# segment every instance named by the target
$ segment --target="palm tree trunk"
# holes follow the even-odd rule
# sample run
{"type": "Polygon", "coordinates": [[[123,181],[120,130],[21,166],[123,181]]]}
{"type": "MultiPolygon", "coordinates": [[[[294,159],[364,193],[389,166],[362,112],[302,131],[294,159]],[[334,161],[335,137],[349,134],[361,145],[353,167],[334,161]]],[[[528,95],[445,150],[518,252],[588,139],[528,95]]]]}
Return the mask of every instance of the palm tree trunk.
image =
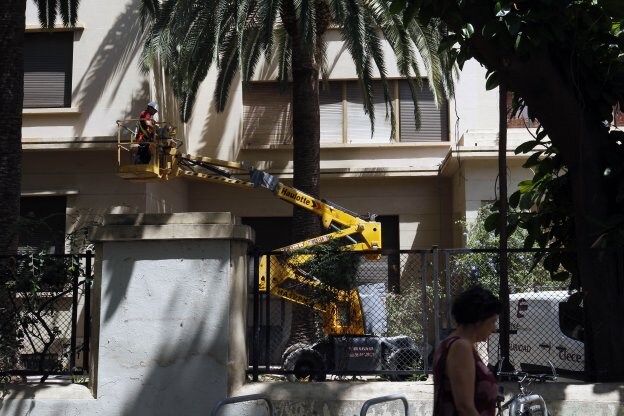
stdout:
{"type": "MultiPolygon", "coordinates": [[[[296,21],[295,7],[293,1],[285,1],[282,13],[282,19],[292,40],[292,72],[293,82],[292,109],[293,131],[293,186],[298,189],[310,195],[318,198],[320,194],[320,119],[319,96],[319,81],[320,65],[318,61],[318,51],[311,49],[304,45],[300,36],[296,21]]],[[[316,313],[311,313],[310,309],[294,303],[291,329],[288,345],[302,342],[309,343],[321,335],[320,323],[316,313]]],[[[320,218],[315,214],[301,208],[293,207],[293,241],[301,241],[318,235],[321,230],[320,218]]]]}
{"type": "MultiPolygon", "coordinates": [[[[0,81],[0,240],[0,256],[16,253],[17,247],[17,222],[20,210],[21,174],[21,139],[23,96],[23,50],[25,23],[25,0],[5,0],[0,3],[0,81]]],[[[10,293],[4,284],[0,294],[0,328],[4,337],[0,336],[0,372],[13,369],[16,362],[18,349],[17,342],[17,324],[10,300],[10,293]]],[[[12,265],[8,258],[0,257],[0,283],[12,277],[13,272],[8,268],[12,265]]]]}
{"type": "Polygon", "coordinates": [[[15,252],[17,247],[17,230],[16,225],[19,217],[21,184],[21,140],[24,74],[23,53],[25,22],[25,0],[5,0],[0,3],[0,71],[0,127],[0,192],[0,255],[15,252]]]}

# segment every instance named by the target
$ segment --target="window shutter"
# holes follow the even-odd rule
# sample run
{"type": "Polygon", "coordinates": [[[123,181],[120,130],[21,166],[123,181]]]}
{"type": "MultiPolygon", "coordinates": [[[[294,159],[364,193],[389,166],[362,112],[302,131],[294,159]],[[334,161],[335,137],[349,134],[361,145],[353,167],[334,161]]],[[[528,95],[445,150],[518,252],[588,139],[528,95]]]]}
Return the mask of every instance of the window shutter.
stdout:
{"type": "Polygon", "coordinates": [[[423,80],[422,88],[417,86],[417,99],[421,120],[421,128],[417,131],[414,116],[414,106],[408,82],[402,79],[399,83],[400,117],[400,142],[407,142],[432,141],[447,141],[449,133],[448,130],[448,105],[446,99],[442,102],[439,109],[436,108],[433,93],[429,88],[427,80],[423,80]]]}
{"type": "Polygon", "coordinates": [[[38,32],[36,33],[26,33],[24,41],[24,108],[54,108],[71,106],[71,86],[73,51],[73,32],[38,32]]]}
{"type": "Polygon", "coordinates": [[[327,82],[329,83],[320,85],[319,99],[320,109],[320,139],[321,143],[343,143],[343,112],[342,89],[342,82],[327,82]]]}
{"type": "MultiPolygon", "coordinates": [[[[375,120],[374,134],[371,137],[371,125],[369,115],[365,114],[363,106],[363,100],[360,91],[359,82],[350,80],[347,84],[347,138],[349,143],[388,143],[391,138],[391,128],[390,113],[388,108],[388,116],[386,119],[386,104],[384,100],[383,91],[381,82],[374,82],[374,94],[373,101],[375,120]]],[[[392,92],[392,82],[390,81],[391,94],[392,92]]]]}
{"type": "Polygon", "coordinates": [[[248,145],[267,145],[288,144],[292,143],[291,88],[286,91],[281,91],[278,83],[251,83],[244,88],[243,95],[243,104],[244,108],[243,115],[243,141],[248,145]]]}

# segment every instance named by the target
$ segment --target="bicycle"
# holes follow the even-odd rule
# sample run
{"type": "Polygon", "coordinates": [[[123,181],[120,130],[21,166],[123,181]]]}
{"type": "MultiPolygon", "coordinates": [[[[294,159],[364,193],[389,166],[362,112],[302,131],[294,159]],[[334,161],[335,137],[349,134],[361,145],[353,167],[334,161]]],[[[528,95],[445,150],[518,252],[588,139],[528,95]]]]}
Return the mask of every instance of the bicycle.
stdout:
{"type": "Polygon", "coordinates": [[[520,371],[506,372],[500,371],[500,366],[496,374],[499,378],[504,377],[515,380],[518,384],[518,393],[513,394],[507,402],[503,403],[504,399],[504,387],[499,386],[499,393],[497,399],[497,407],[498,409],[497,416],[503,416],[505,410],[508,416],[548,416],[549,414],[545,401],[542,396],[529,390],[528,386],[535,381],[540,382],[553,381],[557,381],[557,376],[554,366],[550,363],[552,374],[536,374],[520,371]]]}

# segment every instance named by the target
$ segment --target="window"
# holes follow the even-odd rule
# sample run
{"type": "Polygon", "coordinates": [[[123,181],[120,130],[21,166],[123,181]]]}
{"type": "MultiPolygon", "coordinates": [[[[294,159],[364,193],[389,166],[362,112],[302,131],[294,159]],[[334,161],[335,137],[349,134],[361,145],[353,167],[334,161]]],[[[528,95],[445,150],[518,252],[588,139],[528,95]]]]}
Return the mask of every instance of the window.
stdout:
{"type": "MultiPolygon", "coordinates": [[[[372,101],[374,110],[375,122],[373,131],[370,121],[369,115],[365,114],[363,105],[364,103],[361,92],[359,82],[355,81],[346,81],[346,112],[347,134],[343,141],[349,143],[388,143],[390,140],[392,127],[390,117],[390,108],[386,109],[386,104],[384,99],[382,82],[374,82],[373,89],[374,96],[372,101]]],[[[389,85],[391,97],[393,94],[393,81],[389,85]]]]}
{"type": "Polygon", "coordinates": [[[24,45],[24,108],[52,108],[71,107],[71,87],[74,32],[34,32],[25,34],[24,45]]]}
{"type": "Polygon", "coordinates": [[[20,229],[19,240],[19,251],[22,253],[28,253],[42,250],[50,254],[63,254],[65,250],[66,220],[66,196],[30,196],[28,197],[22,197],[20,201],[20,215],[22,218],[23,225],[20,229]]]}
{"type": "Polygon", "coordinates": [[[292,143],[292,122],[291,101],[292,93],[290,88],[281,92],[278,83],[254,83],[245,87],[243,95],[244,108],[243,113],[244,122],[243,133],[247,145],[271,145],[292,143]]]}
{"type": "MultiPolygon", "coordinates": [[[[382,83],[378,81],[373,84],[375,116],[375,126],[372,132],[368,114],[364,113],[363,102],[358,81],[331,81],[326,84],[321,84],[319,96],[320,112],[320,139],[322,144],[337,143],[389,143],[392,127],[390,117],[383,95],[382,83]]],[[[281,94],[277,83],[251,83],[245,90],[243,95],[244,115],[244,140],[247,145],[271,145],[292,143],[291,87],[281,94]]],[[[422,87],[417,87],[417,97],[421,120],[421,128],[416,130],[413,101],[407,80],[390,80],[389,85],[392,104],[395,108],[396,120],[397,141],[405,142],[444,141],[448,140],[448,106],[446,101],[441,104],[440,109],[436,108],[432,92],[428,90],[427,80],[423,81],[422,87]]]]}
{"type": "Polygon", "coordinates": [[[414,115],[414,105],[408,83],[404,79],[398,82],[399,88],[400,140],[402,142],[441,141],[447,141],[449,136],[448,105],[446,99],[441,103],[440,108],[436,108],[433,92],[429,88],[427,79],[423,81],[422,87],[416,87],[417,102],[420,114],[421,128],[417,130],[414,115]]]}

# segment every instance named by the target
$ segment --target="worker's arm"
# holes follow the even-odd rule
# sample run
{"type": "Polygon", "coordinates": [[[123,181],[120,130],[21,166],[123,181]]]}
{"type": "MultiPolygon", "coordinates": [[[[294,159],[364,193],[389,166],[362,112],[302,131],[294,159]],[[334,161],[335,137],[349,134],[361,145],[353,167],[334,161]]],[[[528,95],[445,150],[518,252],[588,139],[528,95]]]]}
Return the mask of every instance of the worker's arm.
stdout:
{"type": "Polygon", "coordinates": [[[475,362],[473,350],[473,345],[466,339],[460,338],[451,345],[448,352],[445,369],[450,383],[455,407],[459,415],[464,416],[480,416],[474,404],[475,390],[475,362]]]}

